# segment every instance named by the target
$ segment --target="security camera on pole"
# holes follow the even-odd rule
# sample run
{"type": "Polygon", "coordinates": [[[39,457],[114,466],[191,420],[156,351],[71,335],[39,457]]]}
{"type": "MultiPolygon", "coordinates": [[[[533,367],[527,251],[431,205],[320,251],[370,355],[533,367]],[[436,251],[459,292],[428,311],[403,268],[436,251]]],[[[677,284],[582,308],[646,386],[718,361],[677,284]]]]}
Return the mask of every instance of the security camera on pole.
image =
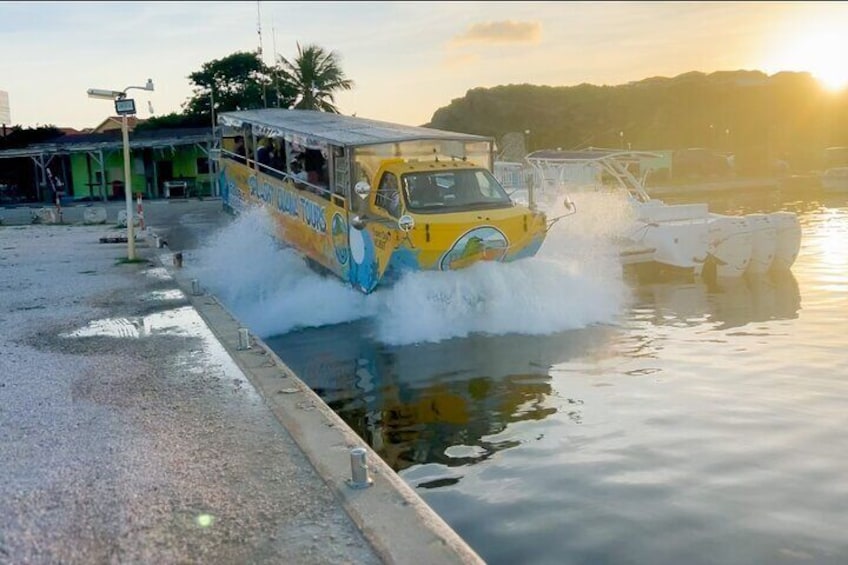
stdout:
{"type": "Polygon", "coordinates": [[[136,259],[135,247],[134,220],[132,208],[132,184],[130,166],[130,155],[127,116],[136,113],[134,100],[126,98],[126,92],[131,89],[154,91],[153,79],[149,79],[144,87],[130,86],[121,91],[98,89],[88,89],[88,96],[93,98],[108,99],[114,100],[116,112],[122,117],[122,130],[125,188],[128,252],[128,260],[132,261],[136,259]]]}

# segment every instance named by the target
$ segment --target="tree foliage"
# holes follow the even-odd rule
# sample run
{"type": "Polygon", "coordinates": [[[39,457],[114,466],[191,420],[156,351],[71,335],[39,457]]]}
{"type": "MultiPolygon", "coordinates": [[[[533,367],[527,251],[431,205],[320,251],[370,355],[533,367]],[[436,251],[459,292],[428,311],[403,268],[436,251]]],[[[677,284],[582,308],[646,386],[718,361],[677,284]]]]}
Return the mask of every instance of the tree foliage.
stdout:
{"type": "Polygon", "coordinates": [[[619,86],[597,86],[588,84],[566,87],[537,86],[526,84],[471,89],[464,96],[437,110],[428,125],[444,129],[492,136],[499,140],[509,132],[529,132],[526,142],[531,150],[546,148],[580,149],[588,146],[653,150],[699,147],[735,154],[737,166],[743,173],[763,173],[775,159],[785,159],[797,171],[819,168],[824,147],[848,144],[848,92],[836,94],[825,91],[809,73],[784,72],[770,76],[757,71],[724,71],[710,74],[691,72],[673,78],[655,77],[619,86]]]}
{"type": "Polygon", "coordinates": [[[328,51],[317,45],[311,44],[304,47],[297,43],[297,55],[293,60],[289,60],[282,56],[278,56],[278,66],[275,71],[283,83],[291,85],[297,96],[294,107],[300,109],[319,110],[328,112],[339,113],[335,103],[334,92],[341,90],[350,90],[354,84],[352,80],[346,78],[341,67],[339,55],[334,51],[328,51]]]}
{"type": "Polygon", "coordinates": [[[212,109],[217,117],[220,112],[262,108],[285,108],[294,107],[336,112],[334,93],[339,90],[348,90],[353,87],[353,81],[346,78],[340,64],[340,58],[337,53],[312,44],[303,48],[297,43],[297,54],[291,61],[280,55],[275,66],[266,66],[258,52],[238,52],[203,64],[200,70],[190,74],[188,78],[193,88],[193,94],[183,105],[183,112],[150,119],[141,129],[154,129],[168,127],[201,127],[212,123],[212,109]]]}
{"type": "Polygon", "coordinates": [[[210,116],[210,108],[214,105],[215,114],[226,111],[285,106],[292,96],[286,94],[286,88],[276,88],[271,79],[271,70],[263,62],[257,52],[237,52],[220,59],[216,59],[203,64],[200,70],[192,73],[188,77],[193,86],[194,95],[183,104],[185,114],[210,116]]]}
{"type": "Polygon", "coordinates": [[[41,125],[31,128],[24,128],[20,126],[16,126],[8,130],[5,137],[0,137],[0,150],[23,148],[31,144],[43,143],[64,135],[63,132],[53,125],[41,125]]]}
{"type": "Polygon", "coordinates": [[[196,128],[207,127],[211,127],[211,116],[208,114],[202,114],[180,113],[174,112],[160,116],[155,116],[137,124],[134,131],[144,131],[162,129],[196,128]]]}

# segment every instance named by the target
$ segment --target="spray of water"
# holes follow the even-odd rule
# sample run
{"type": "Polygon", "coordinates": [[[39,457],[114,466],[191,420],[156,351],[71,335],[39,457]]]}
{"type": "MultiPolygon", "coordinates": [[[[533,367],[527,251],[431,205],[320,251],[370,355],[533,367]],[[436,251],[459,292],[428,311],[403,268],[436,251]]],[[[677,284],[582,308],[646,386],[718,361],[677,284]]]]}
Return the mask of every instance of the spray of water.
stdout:
{"type": "Polygon", "coordinates": [[[479,333],[500,335],[514,333],[539,335],[614,321],[630,294],[622,280],[617,252],[606,236],[583,232],[583,224],[610,227],[609,203],[578,202],[578,213],[555,224],[538,256],[513,263],[480,263],[459,271],[409,273],[390,288],[381,288],[367,297],[333,277],[323,277],[311,271],[295,251],[281,247],[272,235],[274,223],[262,209],[245,213],[209,240],[206,246],[192,253],[190,272],[256,334],[265,337],[304,327],[315,327],[369,318],[374,338],[391,345],[437,341],[479,333]],[[603,220],[585,218],[589,215],[603,216],[603,220]]]}
{"type": "Polygon", "coordinates": [[[204,246],[193,252],[189,264],[197,265],[188,271],[222,301],[238,318],[257,335],[266,336],[284,333],[298,327],[313,327],[350,321],[370,315],[364,295],[334,279],[320,276],[310,269],[294,250],[282,247],[274,237],[273,220],[264,209],[256,208],[239,216],[225,228],[215,233],[204,246]]]}

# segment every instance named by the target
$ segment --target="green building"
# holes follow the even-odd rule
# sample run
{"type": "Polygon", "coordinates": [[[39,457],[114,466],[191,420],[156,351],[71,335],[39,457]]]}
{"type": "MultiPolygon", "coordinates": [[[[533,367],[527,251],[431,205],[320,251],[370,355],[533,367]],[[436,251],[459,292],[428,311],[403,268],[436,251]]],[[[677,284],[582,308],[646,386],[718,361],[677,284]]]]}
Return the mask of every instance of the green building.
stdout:
{"type": "MultiPolygon", "coordinates": [[[[106,133],[67,135],[22,148],[0,151],[0,182],[8,187],[14,185],[18,200],[22,202],[51,202],[58,192],[64,202],[120,200],[125,199],[123,144],[120,131],[111,131],[106,133]]],[[[133,194],[140,194],[147,198],[161,198],[217,196],[217,185],[213,181],[214,164],[210,158],[210,151],[216,144],[211,128],[151,130],[134,132],[129,135],[131,184],[133,194]]]]}

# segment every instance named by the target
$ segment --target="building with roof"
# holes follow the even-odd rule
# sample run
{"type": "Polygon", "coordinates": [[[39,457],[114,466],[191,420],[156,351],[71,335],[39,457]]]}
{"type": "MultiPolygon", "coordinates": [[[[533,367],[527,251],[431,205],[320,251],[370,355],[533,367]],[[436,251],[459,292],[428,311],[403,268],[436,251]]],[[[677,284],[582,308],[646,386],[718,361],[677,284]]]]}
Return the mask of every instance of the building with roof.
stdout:
{"type": "MultiPolygon", "coordinates": [[[[123,147],[120,128],[113,130],[106,119],[98,127],[105,132],[64,135],[25,147],[0,151],[0,185],[6,186],[7,200],[26,202],[51,202],[58,194],[65,202],[119,199],[124,199],[124,184],[123,147]]],[[[183,195],[215,195],[216,189],[212,172],[214,165],[210,158],[210,150],[217,145],[211,128],[184,128],[141,131],[131,133],[129,137],[133,193],[149,198],[162,198],[178,195],[170,189],[178,187],[183,195]]]]}

